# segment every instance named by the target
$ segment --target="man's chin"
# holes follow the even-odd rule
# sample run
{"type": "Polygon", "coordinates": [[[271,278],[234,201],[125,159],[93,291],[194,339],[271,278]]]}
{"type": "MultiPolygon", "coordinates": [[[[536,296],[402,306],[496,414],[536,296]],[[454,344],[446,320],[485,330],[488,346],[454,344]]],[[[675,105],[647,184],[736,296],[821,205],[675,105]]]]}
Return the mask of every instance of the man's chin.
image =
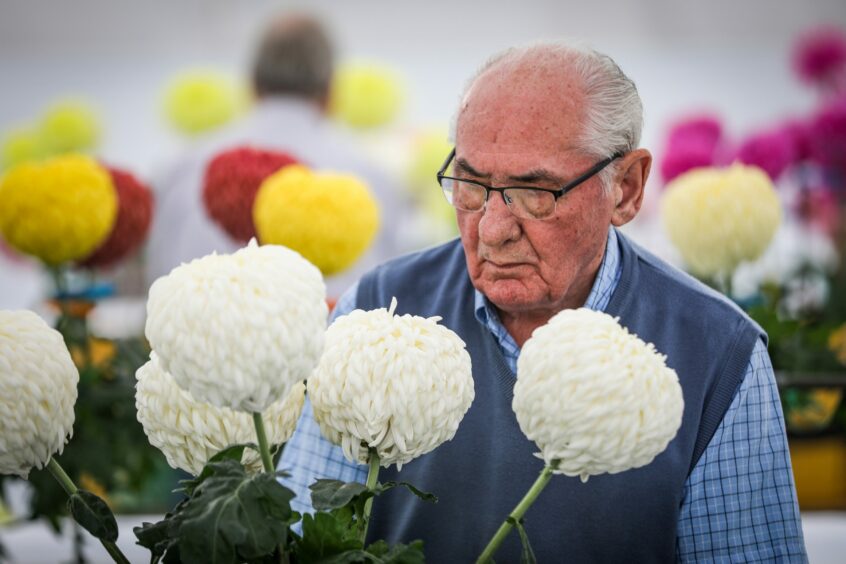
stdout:
{"type": "Polygon", "coordinates": [[[478,289],[499,309],[505,311],[523,311],[531,309],[538,304],[539,300],[523,283],[515,279],[504,278],[482,284],[478,289]]]}

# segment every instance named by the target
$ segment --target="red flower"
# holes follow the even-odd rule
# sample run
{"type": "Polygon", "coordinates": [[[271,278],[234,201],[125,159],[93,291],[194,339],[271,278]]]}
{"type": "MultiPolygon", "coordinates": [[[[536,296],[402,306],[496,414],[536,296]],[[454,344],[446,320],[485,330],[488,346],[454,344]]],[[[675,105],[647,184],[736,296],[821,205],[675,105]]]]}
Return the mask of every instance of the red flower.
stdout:
{"type": "Polygon", "coordinates": [[[97,250],[84,260],[80,262],[81,266],[102,268],[113,265],[136,251],[146,238],[151,224],[154,204],[152,191],[129,172],[103,165],[109,172],[116,190],[118,201],[118,210],[115,223],[109,236],[97,250]]]}
{"type": "Polygon", "coordinates": [[[237,147],[220,153],[211,160],[206,170],[203,194],[203,202],[211,218],[236,240],[246,242],[256,236],[252,215],[252,209],[256,194],[262,182],[269,176],[281,168],[299,162],[292,156],[283,152],[271,151],[248,147],[237,147]]]}

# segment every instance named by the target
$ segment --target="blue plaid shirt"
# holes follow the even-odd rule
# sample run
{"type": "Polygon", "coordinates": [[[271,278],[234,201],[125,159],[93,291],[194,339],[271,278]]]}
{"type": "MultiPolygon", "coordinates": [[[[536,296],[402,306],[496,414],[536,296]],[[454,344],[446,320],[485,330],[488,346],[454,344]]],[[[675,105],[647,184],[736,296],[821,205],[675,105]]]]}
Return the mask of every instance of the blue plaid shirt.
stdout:
{"type": "MultiPolygon", "coordinates": [[[[752,353],[744,379],[712,440],[686,481],[677,530],[677,559],[681,562],[753,562],[760,561],[807,562],[780,401],[771,363],[763,342],[759,341],[752,353]]],[[[307,400],[296,431],[286,446],[278,467],[292,474],[282,482],[297,494],[291,505],[299,512],[312,512],[308,485],[320,477],[365,483],[368,467],[346,461],[341,450],[322,437],[312,414],[311,405],[307,400]]],[[[608,305],[622,273],[616,231],[610,228],[605,255],[584,307],[603,312],[608,305]]],[[[515,373],[520,349],[500,321],[496,310],[478,290],[475,294],[475,316],[495,337],[511,369],[515,373]]],[[[332,320],[355,309],[357,286],[353,286],[338,300],[332,320]]]]}

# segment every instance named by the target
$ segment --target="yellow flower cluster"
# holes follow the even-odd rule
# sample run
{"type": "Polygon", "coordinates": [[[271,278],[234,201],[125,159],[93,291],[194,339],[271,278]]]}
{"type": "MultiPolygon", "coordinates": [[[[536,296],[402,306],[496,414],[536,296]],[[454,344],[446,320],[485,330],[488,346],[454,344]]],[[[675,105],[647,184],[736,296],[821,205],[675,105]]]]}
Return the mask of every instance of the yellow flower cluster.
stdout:
{"type": "Polygon", "coordinates": [[[47,264],[55,264],[84,258],[93,252],[110,233],[117,215],[117,198],[110,174],[91,158],[79,155],[67,155],[39,163],[24,163],[10,170],[0,181],[0,232],[8,243],[19,251],[39,258],[47,264]]]}
{"type": "Polygon", "coordinates": [[[27,128],[17,128],[6,133],[0,145],[0,165],[3,168],[9,168],[26,161],[33,160],[41,156],[42,150],[38,136],[37,131],[27,128]]]}
{"type": "Polygon", "coordinates": [[[39,131],[39,139],[44,153],[48,155],[55,155],[73,152],[83,152],[94,148],[99,140],[100,128],[97,117],[92,109],[84,103],[69,100],[60,102],[50,107],[42,118],[38,127],[39,131]]]}
{"type": "Polygon", "coordinates": [[[452,144],[448,141],[448,133],[445,128],[423,132],[415,141],[413,148],[414,152],[408,173],[409,183],[413,191],[413,197],[422,204],[423,209],[428,213],[431,218],[446,225],[454,234],[458,234],[454,208],[447,202],[437,181],[435,173],[441,166],[452,148],[452,144]]]}
{"type": "Polygon", "coordinates": [[[253,207],[253,220],[261,243],[283,245],[296,251],[319,268],[324,275],[328,276],[343,270],[352,264],[369,247],[379,228],[379,210],[377,204],[366,185],[352,175],[333,173],[316,173],[301,165],[290,165],[269,176],[261,185],[253,207]]]}
{"type": "Polygon", "coordinates": [[[838,361],[846,367],[846,322],[836,330],[829,335],[828,346],[832,353],[834,353],[838,361]]]}
{"type": "Polygon", "coordinates": [[[245,104],[245,95],[234,82],[225,76],[214,72],[204,71],[189,71],[173,79],[166,89],[164,100],[164,109],[167,119],[177,130],[190,135],[201,134],[216,128],[228,122],[240,112],[245,104]]]}
{"type": "Polygon", "coordinates": [[[62,100],[50,106],[34,126],[19,127],[6,132],[0,142],[0,164],[4,168],[9,168],[24,162],[75,152],[85,152],[94,148],[99,140],[100,134],[100,125],[96,114],[90,106],[82,102],[71,100],[62,100]]]}
{"type": "Polygon", "coordinates": [[[709,168],[695,169],[678,177],[667,186],[662,205],[663,222],[672,242],[678,249],[691,272],[699,277],[717,277],[730,275],[741,262],[756,260],[768,247],[781,221],[781,205],[772,183],[766,173],[756,167],[736,164],[726,169],[709,168]]]}
{"type": "Polygon", "coordinates": [[[330,102],[330,113],[339,120],[352,127],[365,129],[385,125],[394,119],[402,106],[403,96],[401,85],[394,72],[387,68],[368,64],[349,64],[340,68],[334,76],[330,102]]]}

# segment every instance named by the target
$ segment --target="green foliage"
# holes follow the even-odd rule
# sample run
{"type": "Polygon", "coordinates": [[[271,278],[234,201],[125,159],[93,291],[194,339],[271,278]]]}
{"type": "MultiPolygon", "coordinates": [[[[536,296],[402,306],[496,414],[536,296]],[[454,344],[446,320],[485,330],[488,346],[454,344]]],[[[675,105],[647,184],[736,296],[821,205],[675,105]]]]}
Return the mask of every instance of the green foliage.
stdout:
{"type": "Polygon", "coordinates": [[[107,541],[114,542],[118,539],[118,529],[115,517],[106,503],[93,493],[83,490],[79,490],[68,498],[67,504],[69,512],[77,523],[96,538],[107,541]]]}
{"type": "Polygon", "coordinates": [[[407,545],[399,544],[391,548],[383,541],[378,541],[365,548],[361,538],[364,521],[364,507],[367,500],[398,486],[404,487],[426,501],[437,501],[436,496],[419,490],[406,482],[390,482],[376,485],[372,490],[359,483],[347,483],[336,480],[318,480],[309,487],[312,491],[312,505],[318,512],[314,516],[308,515],[303,516],[302,536],[295,539],[292,550],[292,562],[303,563],[384,563],[411,564],[424,562],[421,540],[407,545]]]}
{"type": "Polygon", "coordinates": [[[214,563],[259,562],[276,551],[277,547],[286,550],[289,526],[300,517],[290,509],[290,501],[295,494],[279,483],[275,474],[262,473],[250,476],[238,461],[245,445],[239,445],[217,454],[217,460],[208,463],[201,474],[185,488],[191,494],[160,522],[152,524],[148,523],[134,529],[139,544],[151,550],[154,562],[163,555],[163,562],[214,563]]]}

